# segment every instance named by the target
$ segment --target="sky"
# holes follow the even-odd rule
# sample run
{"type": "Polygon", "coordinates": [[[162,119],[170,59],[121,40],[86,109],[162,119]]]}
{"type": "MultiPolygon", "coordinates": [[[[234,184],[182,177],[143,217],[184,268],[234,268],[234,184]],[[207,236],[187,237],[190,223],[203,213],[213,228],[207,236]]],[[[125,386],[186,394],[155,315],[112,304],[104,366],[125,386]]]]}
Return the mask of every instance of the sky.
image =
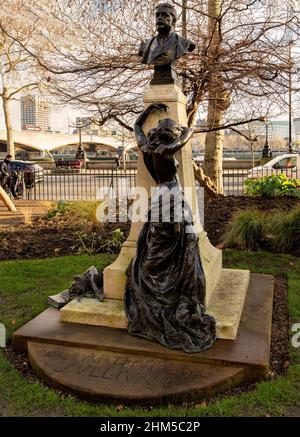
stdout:
{"type": "MultiPolygon", "coordinates": [[[[51,113],[50,124],[53,131],[67,132],[71,132],[73,128],[68,125],[75,125],[76,117],[83,116],[87,116],[86,111],[81,111],[72,107],[56,106],[51,108],[51,113]]],[[[10,103],[11,117],[12,125],[14,130],[21,130],[21,121],[20,100],[14,100],[10,103]]],[[[3,110],[1,105],[0,107],[0,130],[5,130],[5,124],[3,110]]]]}

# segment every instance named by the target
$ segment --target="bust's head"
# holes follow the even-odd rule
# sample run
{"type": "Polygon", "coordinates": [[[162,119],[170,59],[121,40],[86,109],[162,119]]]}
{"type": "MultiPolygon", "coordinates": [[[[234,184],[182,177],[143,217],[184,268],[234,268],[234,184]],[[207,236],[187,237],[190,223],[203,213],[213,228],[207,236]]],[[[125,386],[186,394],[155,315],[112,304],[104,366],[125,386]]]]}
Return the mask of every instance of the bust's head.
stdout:
{"type": "Polygon", "coordinates": [[[161,3],[156,6],[155,10],[156,28],[159,34],[160,33],[169,33],[175,29],[175,25],[177,18],[176,10],[175,9],[173,5],[168,3],[161,3]]]}

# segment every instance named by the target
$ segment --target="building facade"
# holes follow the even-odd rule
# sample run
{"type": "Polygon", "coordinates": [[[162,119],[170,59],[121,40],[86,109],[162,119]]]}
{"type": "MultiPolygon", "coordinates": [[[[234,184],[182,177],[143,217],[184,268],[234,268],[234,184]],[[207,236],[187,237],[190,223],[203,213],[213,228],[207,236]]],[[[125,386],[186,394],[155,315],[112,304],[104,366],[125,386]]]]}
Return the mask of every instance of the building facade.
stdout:
{"type": "Polygon", "coordinates": [[[76,128],[75,133],[77,132],[80,127],[82,131],[82,133],[97,135],[98,135],[99,127],[90,117],[76,117],[76,128]]]}
{"type": "Polygon", "coordinates": [[[50,123],[50,107],[48,103],[42,99],[42,97],[38,95],[27,95],[22,97],[20,101],[21,107],[21,122],[22,130],[30,130],[49,131],[51,130],[50,123]]]}
{"type": "Polygon", "coordinates": [[[296,140],[300,140],[300,117],[298,117],[294,119],[294,123],[295,135],[296,140]]]}

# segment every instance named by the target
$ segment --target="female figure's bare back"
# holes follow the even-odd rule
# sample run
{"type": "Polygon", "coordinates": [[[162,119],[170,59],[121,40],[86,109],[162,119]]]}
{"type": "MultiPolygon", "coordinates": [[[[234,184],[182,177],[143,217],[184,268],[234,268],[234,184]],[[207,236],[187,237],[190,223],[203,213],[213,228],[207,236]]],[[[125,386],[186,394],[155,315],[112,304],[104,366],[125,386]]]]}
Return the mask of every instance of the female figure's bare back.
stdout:
{"type": "Polygon", "coordinates": [[[134,130],[138,145],[143,154],[145,164],[147,169],[157,184],[176,180],[178,164],[175,157],[175,153],[187,143],[192,134],[192,129],[178,126],[175,121],[169,118],[165,118],[159,122],[157,127],[150,130],[146,137],[142,127],[146,119],[151,112],[155,110],[160,110],[167,111],[168,107],[163,104],[152,104],[140,114],[135,124],[134,130]]]}

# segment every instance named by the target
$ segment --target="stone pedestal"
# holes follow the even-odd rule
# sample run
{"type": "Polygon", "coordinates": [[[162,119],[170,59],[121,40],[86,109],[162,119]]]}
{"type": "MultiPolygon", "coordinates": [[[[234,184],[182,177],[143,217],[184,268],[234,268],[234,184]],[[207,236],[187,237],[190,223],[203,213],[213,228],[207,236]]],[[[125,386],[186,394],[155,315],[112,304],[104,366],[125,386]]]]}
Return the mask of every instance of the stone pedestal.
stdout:
{"type": "MultiPolygon", "coordinates": [[[[217,338],[234,340],[236,338],[242,312],[248,288],[250,275],[250,271],[222,269],[222,252],[218,249],[211,245],[206,233],[203,229],[200,220],[196,193],[192,159],[191,144],[187,143],[176,155],[179,165],[179,178],[192,211],[196,230],[199,234],[199,248],[206,280],[206,302],[207,312],[216,318],[217,338]]],[[[132,222],[129,237],[123,245],[120,253],[116,261],[104,270],[104,286],[105,300],[102,304],[94,299],[84,299],[81,304],[76,301],[71,302],[61,310],[61,321],[100,326],[106,326],[126,329],[127,321],[123,305],[126,276],[125,272],[136,250],[136,242],[144,222],[132,222]]],[[[145,108],[152,103],[161,102],[167,104],[169,108],[168,113],[156,111],[149,116],[144,127],[146,133],[152,128],[157,126],[158,121],[162,118],[169,117],[177,121],[180,125],[187,126],[186,107],[186,99],[179,87],[171,85],[152,85],[145,93],[144,98],[145,108]]],[[[140,153],[138,162],[137,179],[137,187],[142,187],[146,189],[150,199],[151,193],[151,188],[157,185],[149,174],[144,164],[142,155],[140,153]]]]}
{"type": "MultiPolygon", "coordinates": [[[[250,276],[250,272],[246,270],[228,269],[222,269],[220,279],[207,305],[207,313],[215,317],[216,321],[216,326],[217,338],[231,340],[235,340],[237,334],[242,313],[249,285],[250,276]]],[[[106,299],[102,302],[89,298],[83,298],[79,303],[76,298],[60,310],[60,322],[66,322],[77,323],[85,325],[100,326],[104,326],[123,329],[127,329],[128,322],[125,314],[123,301],[115,299],[106,299]]]]}
{"type": "MultiPolygon", "coordinates": [[[[13,334],[12,343],[14,349],[19,352],[27,352],[32,367],[38,376],[47,384],[89,399],[102,402],[106,400],[121,403],[144,404],[190,402],[202,399],[229,389],[240,383],[253,383],[265,377],[269,367],[274,277],[267,275],[256,275],[252,273],[236,341],[219,340],[209,349],[191,355],[180,350],[171,350],[157,343],[130,335],[126,330],[113,327],[93,326],[86,324],[60,323],[60,311],[50,308],[29,322],[13,334]]],[[[237,294],[225,284],[219,295],[219,313],[227,311],[226,304],[236,300],[237,294]]],[[[229,277],[233,285],[238,286],[241,271],[223,269],[224,280],[229,277]]],[[[91,307],[94,315],[87,320],[92,320],[101,306],[100,301],[91,307]]],[[[88,303],[84,298],[81,304],[75,302],[78,312],[88,303]]],[[[112,303],[121,305],[121,300],[111,300],[112,303]]],[[[121,306],[115,311],[123,311],[121,306]]]]}
{"type": "MultiPolygon", "coordinates": [[[[187,143],[181,150],[177,152],[176,157],[179,163],[179,178],[194,216],[195,226],[196,230],[200,233],[199,239],[200,253],[206,278],[206,298],[208,302],[215,289],[221,273],[222,263],[222,258],[221,251],[212,246],[207,236],[200,223],[193,170],[191,144],[187,143]]],[[[161,112],[157,111],[149,116],[144,126],[144,131],[147,133],[151,128],[156,127],[159,120],[168,117],[177,121],[180,125],[187,126],[186,105],[186,99],[179,87],[173,84],[166,85],[151,85],[144,95],[144,101],[145,107],[158,102],[167,104],[169,108],[168,113],[161,112]]],[[[123,300],[126,277],[125,272],[130,261],[135,254],[137,239],[144,222],[132,223],[129,236],[127,240],[123,245],[120,253],[116,261],[104,270],[104,290],[106,298],[123,300]]],[[[149,174],[144,164],[142,154],[139,152],[137,179],[136,183],[137,187],[144,187],[147,191],[150,199],[151,193],[151,188],[156,186],[155,182],[149,174]]]]}

